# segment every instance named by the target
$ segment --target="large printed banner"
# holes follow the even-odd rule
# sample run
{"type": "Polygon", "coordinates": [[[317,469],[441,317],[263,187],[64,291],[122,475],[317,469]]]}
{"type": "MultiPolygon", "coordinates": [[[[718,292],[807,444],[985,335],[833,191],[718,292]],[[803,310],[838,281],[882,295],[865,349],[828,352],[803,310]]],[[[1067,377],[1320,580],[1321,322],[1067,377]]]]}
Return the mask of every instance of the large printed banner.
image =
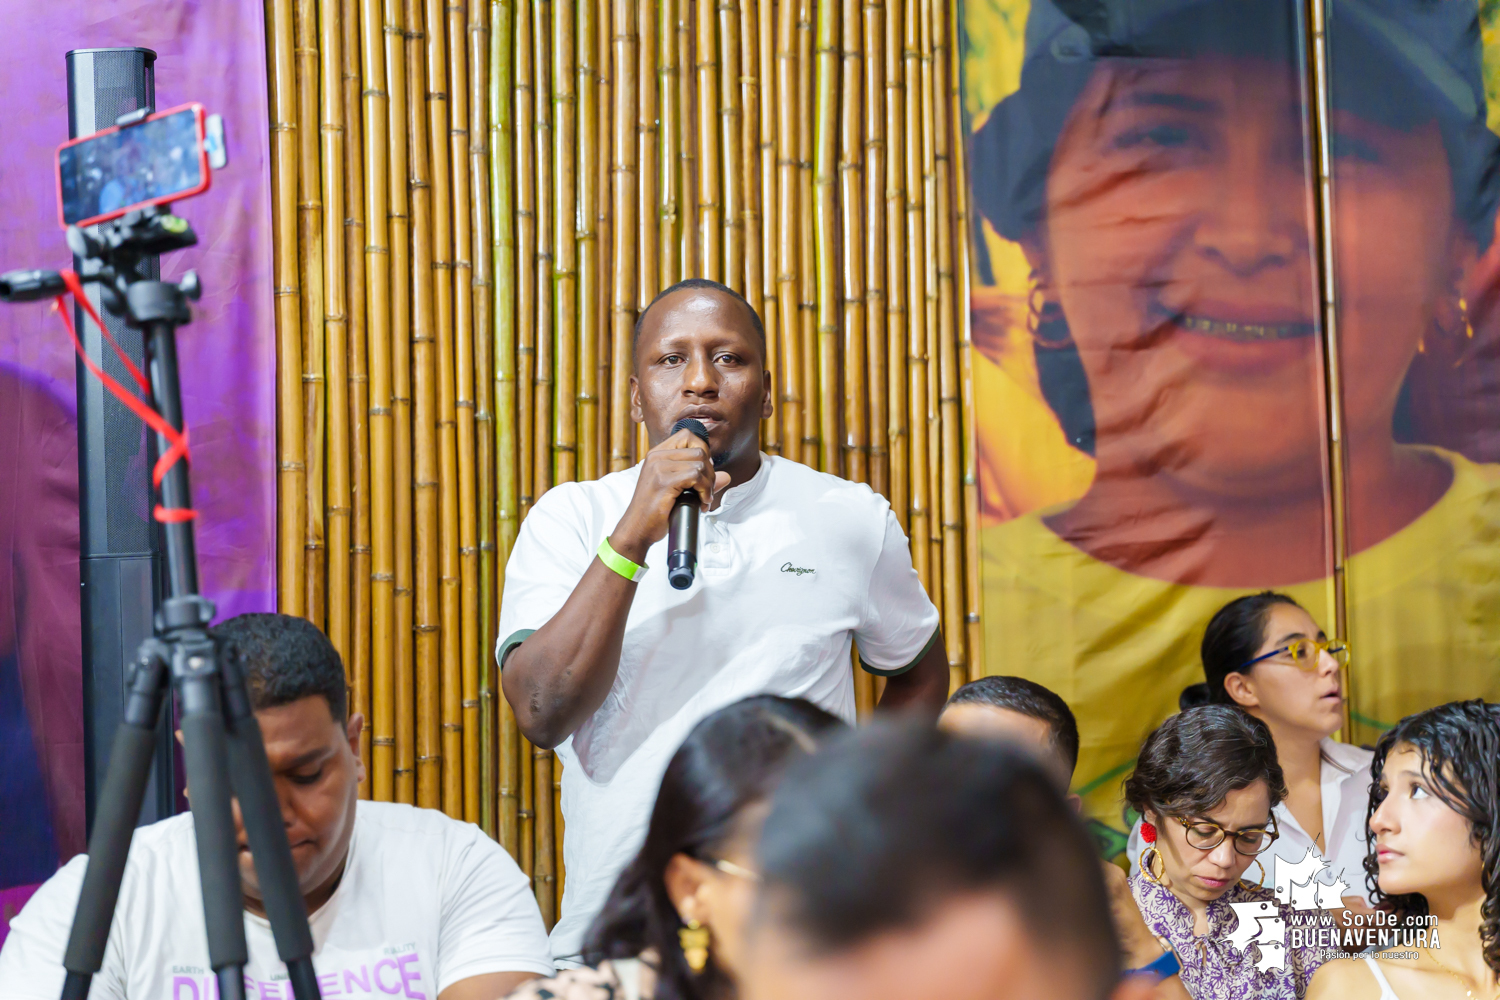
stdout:
{"type": "Polygon", "coordinates": [[[1341,386],[1350,560],[1345,581],[1355,742],[1367,743],[1406,713],[1460,697],[1500,698],[1500,254],[1494,235],[1500,172],[1499,104],[1485,64],[1500,57],[1475,0],[1329,0],[1332,218],[1322,217],[1316,181],[1315,91],[1301,0],[962,0],[964,93],[974,218],[971,288],[983,526],[981,536],[986,672],[1027,675],[1062,693],[1078,714],[1084,745],[1075,781],[1106,845],[1124,846],[1119,787],[1146,733],[1177,708],[1180,691],[1203,678],[1197,650],[1209,617],[1234,596],[1269,588],[1292,594],[1332,635],[1335,601],[1329,379],[1341,386]],[[1322,328],[1318,244],[1323,225],[1334,242],[1335,338],[1322,328]]]}

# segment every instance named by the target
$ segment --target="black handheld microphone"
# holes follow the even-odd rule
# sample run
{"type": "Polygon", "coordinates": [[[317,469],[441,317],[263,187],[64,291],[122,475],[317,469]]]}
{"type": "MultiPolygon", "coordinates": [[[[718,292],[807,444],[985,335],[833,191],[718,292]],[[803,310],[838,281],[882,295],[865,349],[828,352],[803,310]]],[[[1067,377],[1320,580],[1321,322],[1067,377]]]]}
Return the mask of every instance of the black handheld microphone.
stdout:
{"type": "MultiPolygon", "coordinates": [[[[697,491],[689,489],[680,494],[671,511],[669,519],[669,549],[667,571],[669,583],[675,590],[690,588],[695,578],[701,498],[697,491]]],[[[672,426],[671,435],[687,428],[707,445],[709,441],[707,429],[699,420],[692,418],[681,418],[672,426]]]]}

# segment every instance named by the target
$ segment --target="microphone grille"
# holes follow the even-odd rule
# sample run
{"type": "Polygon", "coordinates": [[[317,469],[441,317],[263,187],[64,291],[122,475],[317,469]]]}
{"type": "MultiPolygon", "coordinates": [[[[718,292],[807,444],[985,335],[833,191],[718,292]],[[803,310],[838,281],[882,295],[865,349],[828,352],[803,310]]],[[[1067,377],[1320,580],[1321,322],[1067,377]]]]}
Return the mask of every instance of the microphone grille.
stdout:
{"type": "Polygon", "coordinates": [[[687,429],[700,438],[706,444],[709,440],[708,431],[701,421],[690,417],[686,417],[678,420],[672,427],[670,434],[674,434],[683,429],[687,429]]]}

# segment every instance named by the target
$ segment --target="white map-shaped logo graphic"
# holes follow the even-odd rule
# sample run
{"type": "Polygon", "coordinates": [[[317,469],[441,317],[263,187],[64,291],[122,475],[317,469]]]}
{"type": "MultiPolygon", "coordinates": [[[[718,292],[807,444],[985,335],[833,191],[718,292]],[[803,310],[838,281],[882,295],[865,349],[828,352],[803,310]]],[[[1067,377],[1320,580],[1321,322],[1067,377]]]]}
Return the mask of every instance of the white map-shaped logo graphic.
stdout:
{"type": "MultiPolygon", "coordinates": [[[[1340,879],[1328,884],[1317,881],[1318,876],[1329,869],[1327,863],[1311,845],[1301,862],[1289,863],[1279,857],[1275,858],[1275,897],[1281,905],[1298,911],[1343,909],[1342,895],[1350,887],[1340,879]]],[[[1260,958],[1255,967],[1262,971],[1285,968],[1286,926],[1279,907],[1271,901],[1229,903],[1239,921],[1229,937],[1230,944],[1242,952],[1253,942],[1259,947],[1260,958]]]]}

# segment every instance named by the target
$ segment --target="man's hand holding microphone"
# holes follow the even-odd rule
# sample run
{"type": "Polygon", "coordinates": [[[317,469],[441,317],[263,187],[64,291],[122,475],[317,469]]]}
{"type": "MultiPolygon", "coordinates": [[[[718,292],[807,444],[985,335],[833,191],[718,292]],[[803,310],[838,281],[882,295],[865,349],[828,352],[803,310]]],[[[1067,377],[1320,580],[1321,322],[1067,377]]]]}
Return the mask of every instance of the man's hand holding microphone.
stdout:
{"type": "Polygon", "coordinates": [[[729,473],[715,470],[709,451],[708,433],[701,422],[690,417],[678,420],[671,434],[646,454],[630,504],[607,541],[616,553],[641,565],[649,548],[670,531],[673,535],[668,571],[674,587],[684,589],[691,584],[696,556],[696,527],[699,511],[711,509],[714,497],[730,484],[729,473]],[[697,504],[689,494],[696,494],[697,504]]]}

